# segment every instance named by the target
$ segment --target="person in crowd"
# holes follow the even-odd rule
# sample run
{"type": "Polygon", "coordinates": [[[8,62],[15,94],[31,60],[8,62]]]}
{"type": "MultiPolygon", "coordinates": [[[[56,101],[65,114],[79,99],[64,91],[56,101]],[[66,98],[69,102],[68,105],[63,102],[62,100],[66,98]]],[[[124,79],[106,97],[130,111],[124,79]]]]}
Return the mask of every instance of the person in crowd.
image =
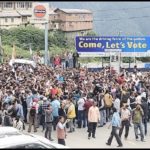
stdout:
{"type": "Polygon", "coordinates": [[[67,119],[69,119],[69,120],[68,124],[70,129],[69,133],[73,133],[71,132],[75,131],[75,127],[73,121],[74,118],[76,117],[75,106],[73,103],[71,98],[69,98],[68,101],[68,106],[67,110],[68,108],[67,113],[67,119]]]}
{"type": "Polygon", "coordinates": [[[77,103],[78,105],[78,128],[81,128],[83,124],[83,128],[85,128],[86,124],[85,115],[85,110],[84,105],[86,101],[86,98],[84,92],[81,96],[81,99],[80,97],[77,103]]]}
{"type": "Polygon", "coordinates": [[[89,95],[88,97],[87,95],[87,99],[84,104],[85,112],[85,121],[86,119],[88,129],[89,129],[88,124],[89,124],[88,119],[88,115],[89,109],[93,104],[93,99],[90,99],[89,95]]]}
{"type": "Polygon", "coordinates": [[[95,138],[97,138],[95,136],[97,124],[100,120],[100,114],[98,106],[97,108],[97,103],[98,102],[94,101],[92,106],[89,108],[88,117],[89,126],[87,127],[89,128],[88,131],[89,132],[88,135],[88,139],[92,138],[91,137],[91,135],[92,133],[92,137],[95,138]]]}
{"type": "Polygon", "coordinates": [[[67,137],[66,130],[66,123],[70,120],[67,119],[65,122],[65,118],[62,116],[60,116],[59,119],[57,126],[57,131],[56,129],[57,133],[58,144],[61,144],[65,146],[66,145],[65,141],[66,135],[67,137]]]}
{"type": "Polygon", "coordinates": [[[120,103],[119,94],[116,94],[116,97],[113,103],[113,107],[117,109],[118,112],[120,112],[120,103]]]}
{"type": "Polygon", "coordinates": [[[146,97],[142,97],[142,102],[141,106],[143,110],[144,114],[143,115],[143,120],[142,118],[144,126],[144,132],[146,137],[147,133],[147,127],[148,113],[148,107],[147,98],[146,97]]]}
{"type": "Polygon", "coordinates": [[[111,123],[109,126],[108,129],[110,126],[111,125],[112,125],[112,129],[111,134],[106,144],[110,146],[112,142],[114,135],[118,144],[118,147],[122,147],[123,145],[121,141],[121,139],[118,134],[117,132],[118,128],[119,130],[121,126],[121,119],[119,113],[116,108],[113,108],[113,114],[112,118],[111,123]]]}
{"type": "Polygon", "coordinates": [[[130,112],[128,108],[128,105],[124,105],[121,110],[121,127],[119,131],[119,133],[120,139],[124,128],[125,126],[125,135],[124,136],[126,140],[127,138],[129,133],[130,121],[130,116],[131,116],[130,112]]]}
{"type": "Polygon", "coordinates": [[[52,137],[51,136],[52,130],[53,116],[52,112],[52,108],[50,104],[48,104],[45,110],[45,123],[46,129],[45,134],[45,138],[47,138],[51,141],[53,141],[52,137]],[[48,133],[48,138],[47,136],[48,133]]]}
{"type": "Polygon", "coordinates": [[[45,129],[45,112],[49,104],[49,103],[46,97],[44,97],[42,102],[41,106],[38,107],[41,107],[41,123],[42,121],[43,132],[45,129]]]}
{"type": "Polygon", "coordinates": [[[52,99],[54,100],[51,102],[52,108],[52,113],[54,118],[53,122],[53,126],[54,130],[56,130],[56,126],[58,122],[59,112],[60,105],[60,101],[58,100],[56,96],[52,99]]]}
{"type": "Polygon", "coordinates": [[[29,125],[29,114],[31,107],[32,102],[33,103],[32,91],[28,90],[26,92],[26,96],[27,110],[27,122],[29,125]]]}
{"type": "Polygon", "coordinates": [[[104,102],[106,110],[106,121],[108,122],[110,118],[110,114],[113,103],[113,99],[111,93],[110,95],[109,90],[106,90],[104,97],[104,102]]]}
{"type": "Polygon", "coordinates": [[[37,132],[36,124],[37,126],[36,122],[37,124],[37,119],[36,106],[36,102],[33,102],[33,104],[30,110],[29,119],[29,125],[28,132],[31,132],[31,128],[33,124],[34,128],[34,132],[37,132]]]}
{"type": "Polygon", "coordinates": [[[100,113],[100,123],[99,127],[103,127],[106,123],[106,111],[104,103],[104,97],[101,93],[100,98],[98,102],[99,109],[100,113]]]}
{"type": "Polygon", "coordinates": [[[140,131],[141,141],[144,142],[145,141],[144,138],[144,134],[142,121],[142,117],[144,114],[143,109],[142,109],[140,104],[137,104],[136,108],[133,110],[133,121],[134,127],[135,137],[137,141],[139,139],[138,128],[140,131]]]}
{"type": "Polygon", "coordinates": [[[66,119],[67,118],[66,113],[66,109],[65,108],[66,104],[65,100],[63,100],[60,105],[59,112],[59,116],[62,116],[66,119]]]}

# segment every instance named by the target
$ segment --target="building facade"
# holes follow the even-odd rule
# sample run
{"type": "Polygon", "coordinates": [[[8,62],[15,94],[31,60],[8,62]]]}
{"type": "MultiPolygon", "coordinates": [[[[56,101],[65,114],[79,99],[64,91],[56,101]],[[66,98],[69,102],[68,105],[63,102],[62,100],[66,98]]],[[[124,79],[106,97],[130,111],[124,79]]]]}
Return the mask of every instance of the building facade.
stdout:
{"type": "Polygon", "coordinates": [[[23,2],[19,1],[21,2],[11,1],[0,1],[0,28],[3,28],[8,29],[14,27],[18,27],[22,25],[25,25],[29,20],[32,15],[31,13],[32,7],[32,2],[23,2]]]}
{"type": "Polygon", "coordinates": [[[55,25],[57,22],[58,26],[58,29],[62,31],[66,34],[67,37],[73,37],[77,35],[82,35],[93,29],[93,16],[91,11],[82,9],[59,9],[59,8],[53,11],[57,14],[52,18],[51,19],[55,25]]]}

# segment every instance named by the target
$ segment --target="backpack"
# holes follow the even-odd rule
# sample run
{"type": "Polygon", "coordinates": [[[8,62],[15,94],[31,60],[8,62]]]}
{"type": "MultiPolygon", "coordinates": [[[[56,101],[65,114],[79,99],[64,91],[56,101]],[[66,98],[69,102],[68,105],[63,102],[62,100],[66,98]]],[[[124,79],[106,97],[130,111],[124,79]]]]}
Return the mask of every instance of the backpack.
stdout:
{"type": "Polygon", "coordinates": [[[112,107],[113,103],[112,100],[112,96],[109,94],[106,95],[105,93],[104,98],[104,104],[106,108],[108,108],[112,107]]]}
{"type": "Polygon", "coordinates": [[[30,115],[33,117],[34,117],[36,113],[36,110],[33,106],[30,111],[30,115]]]}

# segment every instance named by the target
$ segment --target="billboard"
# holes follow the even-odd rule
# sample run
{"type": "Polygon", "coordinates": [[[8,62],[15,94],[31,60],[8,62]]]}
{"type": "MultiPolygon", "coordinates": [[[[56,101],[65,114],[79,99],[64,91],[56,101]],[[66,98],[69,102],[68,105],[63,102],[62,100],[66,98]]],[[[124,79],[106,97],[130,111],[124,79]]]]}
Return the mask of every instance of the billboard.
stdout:
{"type": "Polygon", "coordinates": [[[41,29],[44,29],[45,27],[45,25],[43,23],[47,22],[49,19],[49,3],[45,2],[33,2],[32,11],[32,17],[30,19],[30,23],[37,27],[41,29]]]}
{"type": "Polygon", "coordinates": [[[128,37],[120,36],[108,37],[110,36],[104,37],[85,37],[77,36],[76,39],[76,49],[79,54],[94,54],[105,55],[109,55],[110,53],[114,54],[117,52],[122,52],[120,53],[124,56],[131,56],[137,55],[137,57],[141,57],[141,55],[143,56],[150,55],[150,36],[144,37],[128,37]]]}

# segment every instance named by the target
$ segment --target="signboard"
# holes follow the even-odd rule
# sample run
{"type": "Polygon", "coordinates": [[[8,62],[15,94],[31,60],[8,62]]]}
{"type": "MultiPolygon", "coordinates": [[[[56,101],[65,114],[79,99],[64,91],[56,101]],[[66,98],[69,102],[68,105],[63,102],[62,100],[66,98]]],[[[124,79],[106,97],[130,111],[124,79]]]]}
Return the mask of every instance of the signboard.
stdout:
{"type": "Polygon", "coordinates": [[[42,5],[37,5],[36,7],[35,5],[34,11],[34,15],[38,18],[43,18],[45,16],[46,12],[46,8],[42,5]]]}
{"type": "Polygon", "coordinates": [[[41,29],[45,29],[45,22],[48,22],[49,18],[49,3],[47,2],[34,2],[32,6],[32,17],[30,19],[30,23],[34,25],[36,27],[41,29]]]}
{"type": "Polygon", "coordinates": [[[144,68],[150,68],[150,63],[146,63],[144,66],[144,68]]]}
{"type": "Polygon", "coordinates": [[[98,54],[105,56],[105,55],[109,55],[110,52],[115,54],[117,52],[121,52],[121,56],[132,57],[133,57],[136,55],[138,56],[136,57],[146,56],[150,56],[150,37],[122,37],[118,36],[110,37],[83,37],[77,36],[76,39],[76,49],[79,54],[86,54],[86,55],[95,53],[98,54]]]}

